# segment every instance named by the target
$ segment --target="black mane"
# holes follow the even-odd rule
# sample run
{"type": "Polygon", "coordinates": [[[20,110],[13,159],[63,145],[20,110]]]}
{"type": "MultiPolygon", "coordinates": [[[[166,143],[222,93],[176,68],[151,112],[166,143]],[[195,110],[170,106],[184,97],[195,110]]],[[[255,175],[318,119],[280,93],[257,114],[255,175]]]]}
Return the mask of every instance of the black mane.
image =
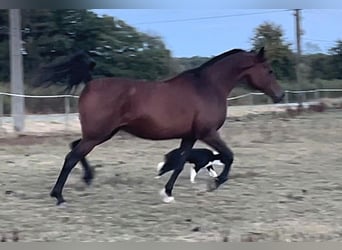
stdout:
{"type": "Polygon", "coordinates": [[[218,61],[230,55],[235,54],[241,52],[245,52],[245,50],[239,49],[233,49],[219,55],[212,58],[198,67],[196,68],[194,68],[184,72],[185,73],[191,73],[196,75],[198,74],[205,68],[212,65],[218,61]]]}
{"type": "Polygon", "coordinates": [[[244,50],[240,49],[232,49],[232,50],[225,52],[219,55],[214,57],[208,61],[199,66],[197,69],[202,69],[213,64],[227,56],[241,52],[245,52],[244,50]]]}

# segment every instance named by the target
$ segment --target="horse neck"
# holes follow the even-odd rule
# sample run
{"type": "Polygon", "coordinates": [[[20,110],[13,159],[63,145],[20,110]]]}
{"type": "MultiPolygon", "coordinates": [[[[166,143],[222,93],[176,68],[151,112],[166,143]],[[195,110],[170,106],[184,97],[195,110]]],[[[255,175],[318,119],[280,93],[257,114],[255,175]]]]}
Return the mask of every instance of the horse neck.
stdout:
{"type": "Polygon", "coordinates": [[[227,97],[232,90],[237,84],[241,77],[241,69],[239,66],[239,58],[232,54],[230,57],[216,63],[208,67],[207,69],[203,70],[204,77],[207,79],[207,84],[212,85],[227,97]]]}

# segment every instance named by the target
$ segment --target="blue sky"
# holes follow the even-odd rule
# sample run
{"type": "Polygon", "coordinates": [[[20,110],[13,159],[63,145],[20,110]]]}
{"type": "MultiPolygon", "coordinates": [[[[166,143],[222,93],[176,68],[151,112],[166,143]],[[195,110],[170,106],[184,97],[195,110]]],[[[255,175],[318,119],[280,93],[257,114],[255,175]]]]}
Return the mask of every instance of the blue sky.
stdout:
{"type": "MultiPolygon", "coordinates": [[[[203,56],[211,56],[216,55],[233,48],[251,49],[251,45],[250,40],[256,27],[266,21],[273,22],[281,26],[284,32],[285,41],[295,44],[295,24],[293,12],[280,9],[217,9],[209,10],[199,9],[195,10],[183,9],[97,9],[93,11],[100,15],[104,14],[116,17],[135,27],[140,31],[161,36],[166,45],[176,57],[203,56]],[[188,20],[194,18],[199,20],[188,20]]],[[[321,52],[325,52],[332,46],[337,39],[342,39],[342,9],[333,10],[331,9],[304,9],[302,12],[302,28],[304,32],[302,44],[304,53],[321,52]]]]}

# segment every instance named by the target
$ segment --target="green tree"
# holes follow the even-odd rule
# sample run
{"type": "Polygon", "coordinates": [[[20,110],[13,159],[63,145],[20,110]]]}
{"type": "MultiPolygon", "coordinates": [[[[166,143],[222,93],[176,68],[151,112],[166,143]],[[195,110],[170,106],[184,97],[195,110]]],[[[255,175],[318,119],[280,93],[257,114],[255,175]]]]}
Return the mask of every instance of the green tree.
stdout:
{"type": "MultiPolygon", "coordinates": [[[[172,60],[171,53],[165,46],[161,38],[137,31],[134,27],[127,25],[124,21],[107,16],[101,17],[90,11],[86,10],[46,10],[40,9],[38,10],[22,10],[22,28],[23,46],[25,51],[24,62],[25,78],[30,79],[39,66],[47,63],[61,56],[66,56],[77,50],[82,49],[90,52],[95,59],[97,63],[94,74],[98,76],[111,76],[128,77],[140,79],[161,79],[167,77],[172,73],[174,61],[172,60]]],[[[0,80],[8,80],[8,73],[4,73],[9,62],[8,57],[8,53],[0,53],[0,80]]],[[[0,52],[4,51],[8,51],[8,34],[1,36],[1,25],[0,28],[0,52]]],[[[8,23],[7,10],[0,10],[0,25],[4,24],[4,29],[8,29],[8,23]]]]}
{"type": "Polygon", "coordinates": [[[179,65],[179,67],[181,71],[191,69],[199,66],[209,60],[211,59],[208,57],[204,57],[194,56],[189,58],[183,57],[181,57],[176,59],[179,65]]]}
{"type": "Polygon", "coordinates": [[[3,81],[8,81],[9,79],[10,72],[9,63],[9,53],[8,32],[8,10],[0,10],[0,82],[3,81]]]}
{"type": "Polygon", "coordinates": [[[342,79],[342,40],[337,40],[335,46],[334,46],[330,49],[329,50],[331,57],[330,64],[332,72],[331,73],[333,78],[338,79],[342,79]]]}
{"type": "Polygon", "coordinates": [[[290,48],[291,44],[285,41],[283,35],[283,31],[280,26],[269,22],[265,22],[259,26],[255,29],[254,34],[251,40],[253,49],[258,51],[261,47],[265,47],[267,55],[276,75],[277,79],[288,80],[294,80],[296,76],[295,73],[295,58],[290,48]]]}
{"type": "Polygon", "coordinates": [[[335,78],[332,74],[331,56],[326,54],[320,53],[317,54],[303,55],[303,62],[308,65],[309,65],[310,69],[309,77],[308,77],[310,81],[312,81],[316,79],[323,79],[327,80],[335,78]]]}

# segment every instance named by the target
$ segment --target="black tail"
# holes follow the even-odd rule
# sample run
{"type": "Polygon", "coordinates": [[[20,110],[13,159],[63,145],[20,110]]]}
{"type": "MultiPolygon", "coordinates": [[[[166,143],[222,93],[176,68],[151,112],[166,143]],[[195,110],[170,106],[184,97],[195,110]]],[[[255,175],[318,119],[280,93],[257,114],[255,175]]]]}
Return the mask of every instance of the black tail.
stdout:
{"type": "Polygon", "coordinates": [[[56,61],[44,66],[40,69],[38,74],[33,84],[36,86],[43,86],[47,87],[53,84],[62,85],[67,85],[65,90],[70,91],[74,86],[76,87],[80,84],[89,82],[92,78],[91,72],[94,68],[96,64],[94,60],[84,51],[79,51],[68,57],[61,60],[56,60],[56,61]]]}

